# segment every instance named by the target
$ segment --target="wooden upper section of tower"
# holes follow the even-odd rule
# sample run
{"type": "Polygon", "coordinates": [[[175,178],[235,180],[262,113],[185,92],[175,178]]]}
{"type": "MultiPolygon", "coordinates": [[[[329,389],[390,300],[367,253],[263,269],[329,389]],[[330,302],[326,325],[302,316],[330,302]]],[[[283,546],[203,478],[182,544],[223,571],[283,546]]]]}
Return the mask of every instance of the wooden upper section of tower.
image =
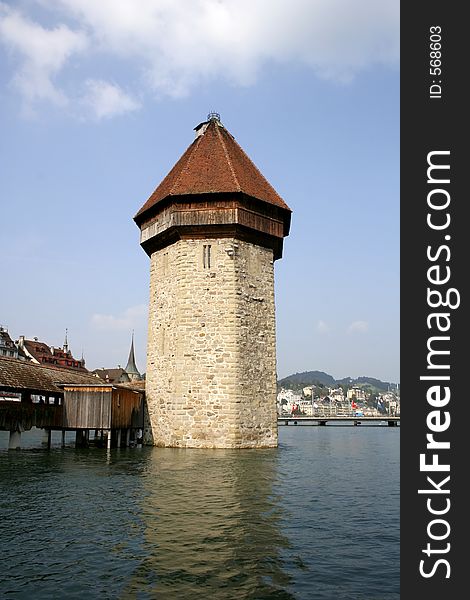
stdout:
{"type": "Polygon", "coordinates": [[[135,216],[134,220],[141,229],[141,245],[150,256],[153,252],[179,239],[209,237],[235,237],[273,248],[275,258],[282,256],[282,240],[289,232],[291,211],[284,201],[264,177],[220,121],[219,116],[212,113],[207,120],[196,127],[196,138],[135,216]]]}

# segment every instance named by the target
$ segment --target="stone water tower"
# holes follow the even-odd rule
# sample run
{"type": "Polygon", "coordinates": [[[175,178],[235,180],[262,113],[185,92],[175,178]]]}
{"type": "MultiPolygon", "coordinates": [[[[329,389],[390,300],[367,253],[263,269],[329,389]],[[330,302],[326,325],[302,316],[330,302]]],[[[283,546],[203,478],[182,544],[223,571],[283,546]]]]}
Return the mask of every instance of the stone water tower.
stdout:
{"type": "Polygon", "coordinates": [[[277,447],[275,314],[274,291],[274,261],[282,256],[283,238],[289,234],[291,210],[258,170],[220,121],[219,114],[211,113],[206,121],[195,127],[196,138],[133,219],[141,229],[141,245],[151,259],[149,321],[146,381],[146,395],[150,422],[144,439],[147,443],[168,447],[227,448],[277,447]]]}

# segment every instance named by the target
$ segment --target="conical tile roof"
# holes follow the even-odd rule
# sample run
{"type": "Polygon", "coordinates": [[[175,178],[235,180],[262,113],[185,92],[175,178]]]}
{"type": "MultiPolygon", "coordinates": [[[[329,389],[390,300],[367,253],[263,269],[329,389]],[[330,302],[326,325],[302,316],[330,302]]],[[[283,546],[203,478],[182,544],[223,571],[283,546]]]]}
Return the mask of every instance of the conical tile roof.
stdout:
{"type": "Polygon", "coordinates": [[[142,220],[142,216],[164,199],[170,197],[201,194],[224,193],[242,193],[273,205],[290,211],[289,207],[264,177],[231,135],[218,119],[212,118],[196,127],[197,137],[138,212],[134,218],[138,222],[142,220]]]}

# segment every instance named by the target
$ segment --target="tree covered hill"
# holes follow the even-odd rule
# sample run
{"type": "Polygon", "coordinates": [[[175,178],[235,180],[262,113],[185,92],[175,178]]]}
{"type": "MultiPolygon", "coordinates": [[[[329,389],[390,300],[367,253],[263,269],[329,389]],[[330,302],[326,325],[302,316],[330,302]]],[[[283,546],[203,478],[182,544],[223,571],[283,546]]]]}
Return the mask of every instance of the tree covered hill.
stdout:
{"type": "Polygon", "coordinates": [[[354,379],[350,377],[336,380],[330,375],[321,371],[307,371],[305,372],[292,374],[278,381],[278,386],[297,390],[307,386],[313,385],[322,387],[325,386],[356,386],[368,388],[374,390],[385,392],[395,386],[388,382],[384,382],[375,378],[362,376],[354,379]]]}
{"type": "Polygon", "coordinates": [[[295,389],[311,385],[317,385],[332,386],[336,385],[335,379],[330,375],[321,371],[306,371],[308,372],[296,373],[288,376],[278,381],[280,386],[288,388],[295,389]]]}

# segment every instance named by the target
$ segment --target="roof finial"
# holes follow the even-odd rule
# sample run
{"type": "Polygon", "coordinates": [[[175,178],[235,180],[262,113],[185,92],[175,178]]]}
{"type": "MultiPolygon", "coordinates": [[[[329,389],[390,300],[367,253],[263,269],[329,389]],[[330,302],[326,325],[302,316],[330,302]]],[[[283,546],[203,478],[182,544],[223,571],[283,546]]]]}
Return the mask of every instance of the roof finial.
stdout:
{"type": "Polygon", "coordinates": [[[214,111],[212,111],[208,114],[207,119],[208,121],[215,120],[219,121],[220,123],[220,114],[214,111]]]}
{"type": "Polygon", "coordinates": [[[68,350],[68,342],[67,338],[68,330],[66,327],[65,332],[65,339],[63,349],[66,353],[68,350]]]}

